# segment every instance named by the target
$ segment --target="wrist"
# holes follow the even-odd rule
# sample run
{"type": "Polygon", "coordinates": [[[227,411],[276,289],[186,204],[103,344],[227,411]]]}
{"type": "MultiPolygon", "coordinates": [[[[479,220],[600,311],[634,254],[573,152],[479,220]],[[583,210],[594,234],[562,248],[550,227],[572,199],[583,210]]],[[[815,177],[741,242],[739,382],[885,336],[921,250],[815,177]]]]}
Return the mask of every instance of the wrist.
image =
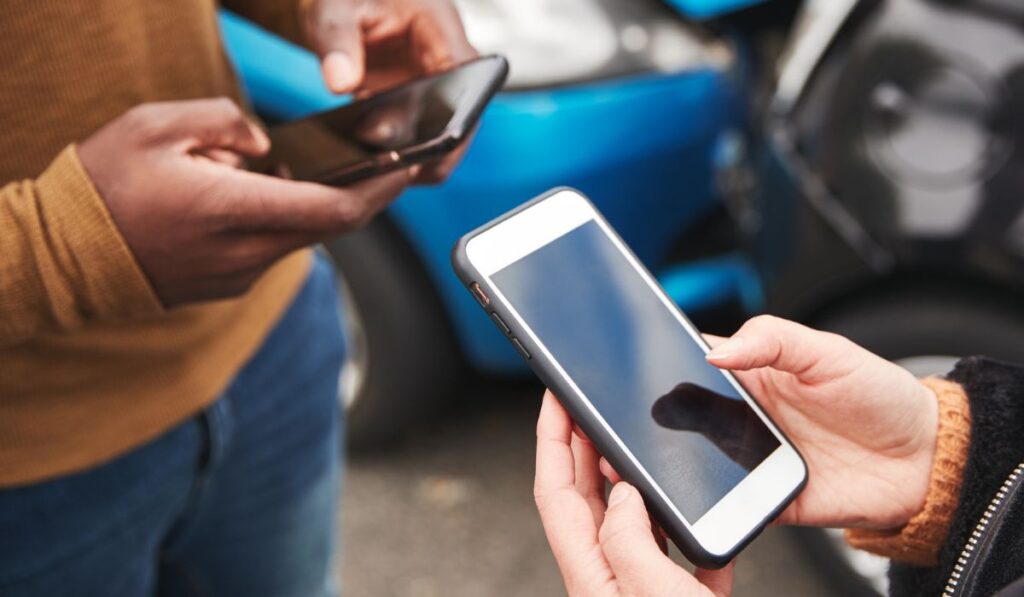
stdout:
{"type": "Polygon", "coordinates": [[[847,540],[853,546],[901,561],[919,565],[929,565],[935,561],[939,549],[944,542],[958,503],[964,466],[970,441],[970,417],[969,406],[963,389],[956,383],[930,377],[921,382],[933,397],[937,416],[926,489],[923,497],[902,525],[886,530],[847,530],[847,540]]]}
{"type": "Polygon", "coordinates": [[[916,447],[909,458],[910,464],[904,485],[907,497],[903,513],[898,520],[892,521],[884,527],[889,529],[903,527],[925,508],[933,477],[941,421],[941,399],[933,387],[923,380],[916,384],[919,395],[919,412],[924,414],[915,443],[916,447]]]}

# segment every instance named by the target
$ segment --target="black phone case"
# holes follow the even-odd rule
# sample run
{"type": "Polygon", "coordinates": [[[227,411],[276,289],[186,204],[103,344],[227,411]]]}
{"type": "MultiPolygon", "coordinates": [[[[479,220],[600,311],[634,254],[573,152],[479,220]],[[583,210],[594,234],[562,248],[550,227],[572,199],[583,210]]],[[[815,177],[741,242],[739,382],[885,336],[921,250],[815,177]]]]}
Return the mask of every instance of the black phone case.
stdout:
{"type": "MultiPolygon", "coordinates": [[[[650,513],[688,560],[703,568],[715,569],[723,567],[762,532],[802,490],[807,481],[806,475],[801,483],[730,552],[723,555],[712,554],[701,547],[694,537],[660,497],[654,487],[618,446],[597,419],[576,395],[567,381],[547,359],[501,301],[495,300],[495,292],[468,260],[465,248],[469,240],[501,222],[562,191],[571,191],[586,196],[570,187],[557,187],[527,202],[461,237],[452,251],[452,262],[456,274],[467,288],[475,282],[492,298],[485,309],[488,313],[497,313],[510,329],[508,340],[517,339],[530,355],[528,364],[544,385],[551,389],[575,421],[588,436],[601,453],[624,479],[639,490],[650,513]]],[[[792,443],[783,435],[786,443],[792,448],[792,443]]]]}
{"type": "MultiPolygon", "coordinates": [[[[487,55],[470,62],[493,60],[496,66],[491,79],[481,94],[479,100],[463,121],[455,124],[455,128],[448,127],[440,136],[425,143],[404,149],[396,154],[397,160],[390,154],[381,155],[317,177],[313,182],[335,186],[347,186],[366,179],[445,157],[449,153],[458,147],[470,134],[478,122],[485,108],[502,87],[507,78],[509,67],[506,59],[499,55],[487,55]]],[[[273,165],[254,161],[256,170],[272,173],[273,165]]],[[[316,118],[315,114],[306,118],[316,118]]]]}

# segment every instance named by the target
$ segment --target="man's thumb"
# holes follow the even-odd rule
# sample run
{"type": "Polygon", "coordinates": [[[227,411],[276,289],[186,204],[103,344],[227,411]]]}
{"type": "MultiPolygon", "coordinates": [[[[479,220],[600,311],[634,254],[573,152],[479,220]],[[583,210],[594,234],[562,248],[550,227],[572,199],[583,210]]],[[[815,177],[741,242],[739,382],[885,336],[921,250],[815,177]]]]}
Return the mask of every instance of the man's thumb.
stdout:
{"type": "Polygon", "coordinates": [[[336,9],[336,4],[321,3],[317,13],[310,15],[310,36],[312,44],[321,58],[323,75],[326,85],[333,93],[350,93],[362,83],[365,71],[365,53],[359,16],[356,11],[336,9]]]}

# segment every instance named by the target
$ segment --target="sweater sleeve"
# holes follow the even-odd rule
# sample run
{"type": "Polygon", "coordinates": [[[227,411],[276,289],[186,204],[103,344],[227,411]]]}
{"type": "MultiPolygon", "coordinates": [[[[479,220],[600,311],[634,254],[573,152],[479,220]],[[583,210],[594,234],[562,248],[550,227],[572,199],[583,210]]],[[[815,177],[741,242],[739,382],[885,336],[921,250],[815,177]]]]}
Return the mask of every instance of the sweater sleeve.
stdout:
{"type": "Polygon", "coordinates": [[[307,46],[303,24],[303,13],[310,0],[222,0],[222,5],[226,8],[270,31],[298,45],[307,46]]]}
{"type": "Polygon", "coordinates": [[[956,509],[951,518],[945,540],[938,552],[934,565],[920,565],[894,561],[890,571],[891,595],[936,595],[941,593],[945,582],[970,534],[991,500],[1007,477],[1024,457],[1024,367],[981,357],[969,357],[961,360],[948,378],[964,389],[970,405],[970,443],[963,468],[961,488],[958,495],[956,509]]]}
{"type": "Polygon", "coordinates": [[[895,560],[921,566],[935,564],[940,549],[945,542],[951,522],[957,507],[962,481],[962,476],[970,442],[970,411],[967,397],[960,384],[930,377],[921,382],[935,393],[939,406],[939,424],[935,452],[926,499],[922,510],[902,528],[885,531],[851,529],[846,531],[847,542],[852,546],[895,560]]]}
{"type": "Polygon", "coordinates": [[[94,319],[109,319],[160,314],[163,308],[115,225],[105,205],[78,159],[75,146],[68,146],[37,179],[14,182],[0,188],[0,347],[15,345],[39,333],[71,331],[94,319]]]}

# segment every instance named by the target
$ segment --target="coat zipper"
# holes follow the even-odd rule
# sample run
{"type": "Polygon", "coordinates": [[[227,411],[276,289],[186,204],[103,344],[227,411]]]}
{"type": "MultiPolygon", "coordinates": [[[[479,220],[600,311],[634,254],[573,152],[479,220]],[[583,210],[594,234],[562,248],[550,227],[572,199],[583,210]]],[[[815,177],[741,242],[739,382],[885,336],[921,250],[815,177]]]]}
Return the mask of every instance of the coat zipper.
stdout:
{"type": "Polygon", "coordinates": [[[985,534],[988,530],[994,516],[998,511],[1019,477],[1024,474],[1024,462],[1015,468],[1004,482],[991,501],[973,530],[959,556],[948,579],[943,592],[943,597],[953,597],[962,594],[963,586],[959,584],[963,579],[965,572],[975,556],[985,534]]]}

